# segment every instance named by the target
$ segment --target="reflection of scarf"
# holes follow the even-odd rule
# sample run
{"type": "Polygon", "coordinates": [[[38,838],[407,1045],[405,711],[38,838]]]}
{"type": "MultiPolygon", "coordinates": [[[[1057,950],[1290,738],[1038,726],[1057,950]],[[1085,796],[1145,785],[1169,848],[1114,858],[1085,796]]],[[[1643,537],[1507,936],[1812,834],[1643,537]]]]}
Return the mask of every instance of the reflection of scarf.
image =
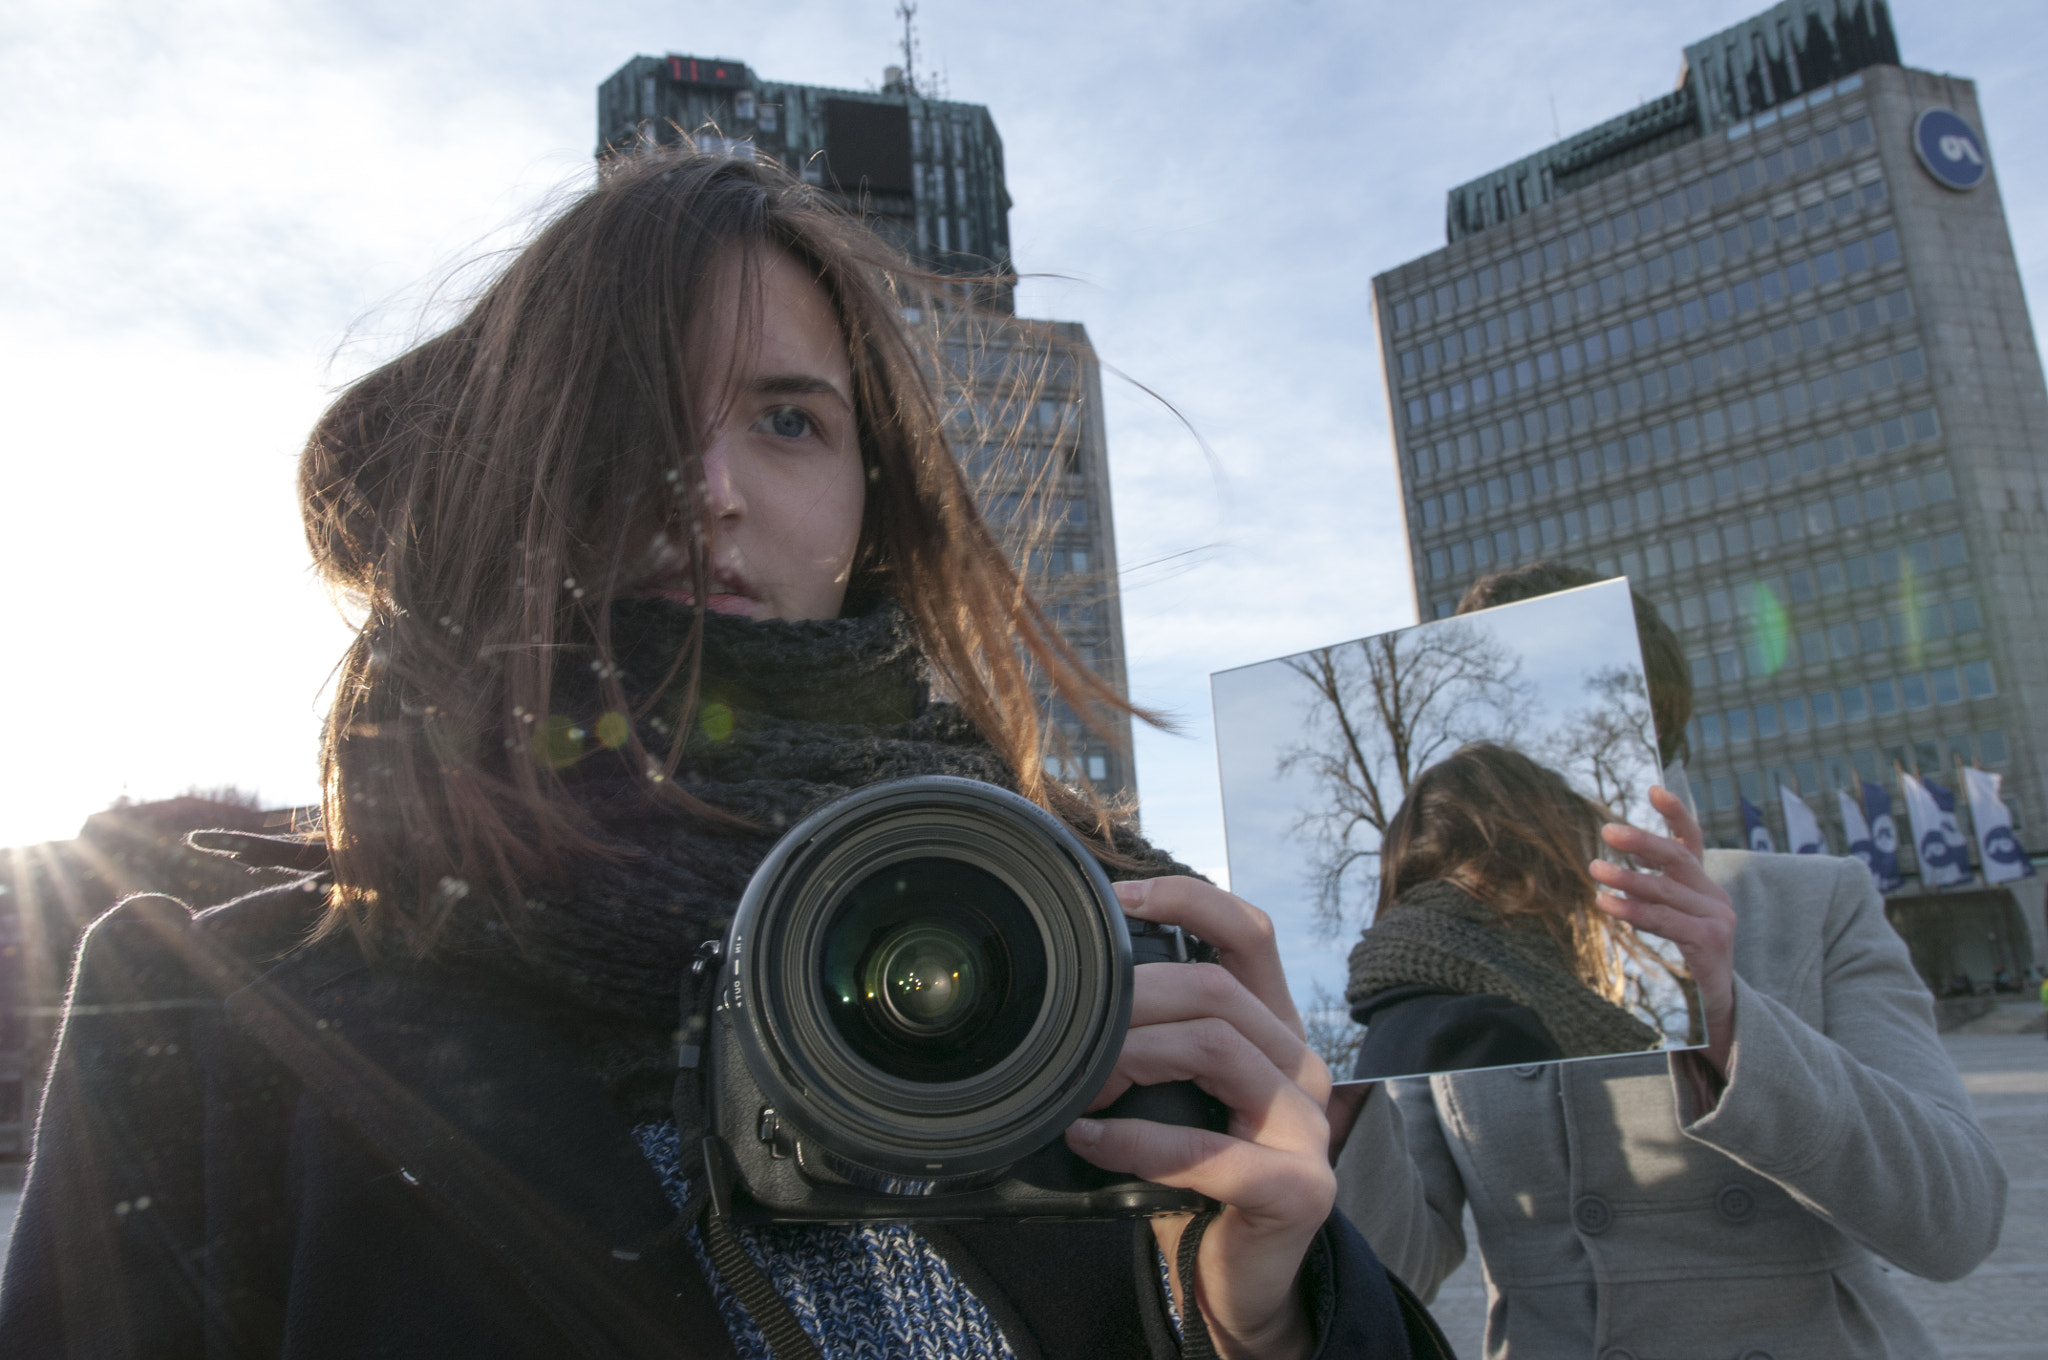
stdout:
{"type": "MultiPolygon", "coordinates": [[[[597,748],[565,775],[573,793],[626,858],[578,866],[567,884],[532,886],[516,949],[479,912],[458,925],[452,951],[593,1009],[658,1025],[664,1035],[675,1024],[679,977],[699,943],[722,935],[755,868],[782,831],[835,797],[872,782],[915,775],[950,774],[1015,788],[1007,763],[955,706],[931,702],[913,627],[898,607],[886,604],[858,618],[808,622],[754,622],[715,615],[706,618],[699,704],[676,782],[704,802],[755,824],[736,828],[700,821],[652,803],[618,757],[597,748]]],[[[693,621],[692,611],[663,601],[629,600],[614,605],[615,660],[629,698],[645,700],[683,648],[693,621]]],[[[553,706],[586,732],[603,734],[597,686],[586,653],[564,662],[553,706]]],[[[650,751],[666,750],[683,704],[680,680],[638,721],[641,738],[650,751]]],[[[1127,833],[1117,847],[1147,863],[1141,871],[1110,872],[1113,878],[1189,872],[1127,833]]]]}
{"type": "Polygon", "coordinates": [[[1577,978],[1560,943],[1537,925],[1507,922],[1482,902],[1449,882],[1435,881],[1409,890],[1375,920],[1351,953],[1346,1001],[1355,1007],[1379,993],[1398,986],[1423,986],[1465,995],[1501,995],[1534,1011],[1567,1057],[1580,1057],[1640,1051],[1661,1045],[1663,1034],[1599,995],[1577,978]]]}

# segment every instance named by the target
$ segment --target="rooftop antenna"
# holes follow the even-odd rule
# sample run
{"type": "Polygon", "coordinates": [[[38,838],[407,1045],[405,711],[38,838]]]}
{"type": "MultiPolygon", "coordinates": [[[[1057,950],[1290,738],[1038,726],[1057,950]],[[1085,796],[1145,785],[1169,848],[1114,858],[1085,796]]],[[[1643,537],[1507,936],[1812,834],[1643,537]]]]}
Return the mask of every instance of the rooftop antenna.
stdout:
{"type": "Polygon", "coordinates": [[[918,6],[910,0],[899,0],[895,10],[896,16],[902,21],[903,31],[901,46],[903,61],[903,82],[905,93],[918,93],[915,67],[916,55],[921,48],[914,31],[914,21],[918,6]]]}

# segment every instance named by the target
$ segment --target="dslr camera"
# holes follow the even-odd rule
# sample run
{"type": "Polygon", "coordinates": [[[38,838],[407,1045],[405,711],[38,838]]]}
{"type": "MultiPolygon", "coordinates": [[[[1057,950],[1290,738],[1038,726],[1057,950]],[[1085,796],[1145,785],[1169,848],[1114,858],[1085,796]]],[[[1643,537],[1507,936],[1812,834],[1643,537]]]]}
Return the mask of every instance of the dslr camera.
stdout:
{"type": "MultiPolygon", "coordinates": [[[[1200,1195],[1101,1170],[1070,1153],[1060,1136],[1107,1081],[1128,1030],[1135,963],[1188,960],[1193,941],[1176,927],[1127,922],[1099,865],[1067,827],[1029,801],[989,784],[944,775],[877,783],[835,801],[808,817],[775,845],[752,878],[726,938],[706,1035],[710,1133],[704,1148],[713,1204],[739,1222],[947,1221],[1117,1218],[1196,1212],[1207,1205],[1200,1195]]],[[[1228,1111],[1191,1082],[1133,1088],[1101,1114],[1223,1130],[1228,1111]]]]}

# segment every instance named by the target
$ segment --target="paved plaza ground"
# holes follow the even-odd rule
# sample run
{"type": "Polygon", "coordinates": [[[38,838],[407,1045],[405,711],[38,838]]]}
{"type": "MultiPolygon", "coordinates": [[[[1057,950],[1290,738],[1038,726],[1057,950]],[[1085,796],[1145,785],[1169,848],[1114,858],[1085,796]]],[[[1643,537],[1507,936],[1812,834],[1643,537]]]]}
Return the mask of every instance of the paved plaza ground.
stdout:
{"type": "MultiPolygon", "coordinates": [[[[2011,1183],[2003,1240],[1994,1255],[1964,1280],[1941,1285],[1901,1275],[1902,1286],[1943,1347],[1944,1360],[2037,1360],[2048,1355],[2048,1048],[2038,1007],[2010,1005],[1943,1038],[1964,1076],[1978,1116],[2005,1161],[2011,1183]]],[[[1474,1254],[1443,1286],[1432,1308],[1461,1358],[1474,1360],[1483,1355],[1484,1287],[1474,1254]]],[[[6,1231],[12,1227],[18,1191],[0,1191],[0,1259],[4,1259],[6,1231]]],[[[1474,1231],[1468,1216],[1467,1239],[1474,1231]]]]}

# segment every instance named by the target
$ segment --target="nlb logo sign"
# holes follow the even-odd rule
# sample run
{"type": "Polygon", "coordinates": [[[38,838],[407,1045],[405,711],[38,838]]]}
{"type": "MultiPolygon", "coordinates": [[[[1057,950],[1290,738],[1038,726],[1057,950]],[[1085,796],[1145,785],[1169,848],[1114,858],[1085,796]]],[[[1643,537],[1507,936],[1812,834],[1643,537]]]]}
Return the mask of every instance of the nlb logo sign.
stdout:
{"type": "Polygon", "coordinates": [[[1983,181],[1988,171],[1987,159],[1980,139],[1968,123],[1951,110],[1937,108],[1923,111],[1915,121],[1913,139],[1914,148],[1923,166],[1937,182],[1953,190],[1962,191],[1973,189],[1983,181]]]}

